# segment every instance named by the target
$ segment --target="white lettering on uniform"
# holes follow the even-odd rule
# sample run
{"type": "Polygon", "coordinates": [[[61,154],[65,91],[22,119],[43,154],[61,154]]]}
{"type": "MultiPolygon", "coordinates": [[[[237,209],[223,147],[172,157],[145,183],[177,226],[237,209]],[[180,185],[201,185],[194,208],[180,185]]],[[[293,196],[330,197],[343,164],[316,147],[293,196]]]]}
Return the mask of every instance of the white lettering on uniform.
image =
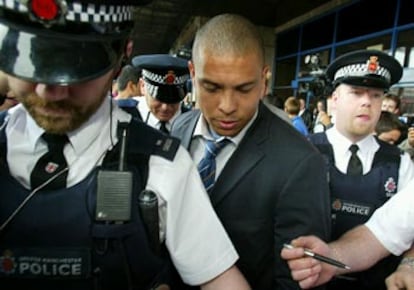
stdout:
{"type": "Polygon", "coordinates": [[[81,275],[81,264],[63,264],[59,265],[53,264],[28,263],[24,262],[19,264],[19,273],[23,275],[32,275],[55,276],[77,276],[81,275]]]}
{"type": "Polygon", "coordinates": [[[347,203],[342,206],[341,211],[344,211],[350,213],[367,216],[369,215],[369,207],[356,205],[347,203]]]}

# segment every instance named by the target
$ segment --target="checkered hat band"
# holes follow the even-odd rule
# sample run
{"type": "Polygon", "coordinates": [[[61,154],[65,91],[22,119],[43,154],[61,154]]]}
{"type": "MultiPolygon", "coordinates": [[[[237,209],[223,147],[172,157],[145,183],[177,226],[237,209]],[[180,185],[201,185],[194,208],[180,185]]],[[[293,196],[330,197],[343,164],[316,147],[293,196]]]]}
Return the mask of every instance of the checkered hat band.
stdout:
{"type": "Polygon", "coordinates": [[[161,85],[181,85],[185,83],[189,78],[189,75],[187,74],[180,76],[176,76],[173,83],[167,83],[165,80],[166,76],[165,75],[161,75],[151,72],[147,70],[143,69],[142,71],[142,75],[144,79],[148,80],[161,85]]]}
{"type": "Polygon", "coordinates": [[[144,82],[144,86],[146,91],[147,91],[150,96],[155,97],[158,95],[158,91],[159,87],[146,82],[144,82]]]}
{"type": "MultiPolygon", "coordinates": [[[[66,1],[61,2],[67,7],[67,12],[64,18],[68,21],[90,23],[90,22],[97,23],[105,23],[109,22],[114,23],[118,23],[127,21],[131,21],[133,18],[133,6],[120,6],[114,5],[92,4],[90,3],[88,4],[77,2],[66,3],[66,1]]],[[[28,7],[20,1],[16,0],[0,0],[0,6],[17,12],[24,13],[28,13],[28,7]]]]}
{"type": "Polygon", "coordinates": [[[386,68],[379,66],[375,72],[369,71],[367,68],[367,64],[365,63],[361,63],[359,64],[354,64],[342,67],[343,68],[338,69],[334,76],[334,80],[345,77],[363,77],[367,75],[372,74],[377,75],[384,78],[389,82],[391,79],[391,74],[386,68]]]}

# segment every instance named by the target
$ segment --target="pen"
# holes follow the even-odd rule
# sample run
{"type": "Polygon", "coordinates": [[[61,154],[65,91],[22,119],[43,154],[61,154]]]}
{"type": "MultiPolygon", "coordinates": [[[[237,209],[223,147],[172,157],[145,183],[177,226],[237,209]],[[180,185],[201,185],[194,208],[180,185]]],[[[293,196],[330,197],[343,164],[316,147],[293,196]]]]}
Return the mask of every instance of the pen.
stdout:
{"type": "MultiPolygon", "coordinates": [[[[311,251],[312,250],[304,249],[304,254],[307,256],[312,257],[315,259],[340,268],[347,269],[351,269],[351,267],[340,262],[331,258],[324,256],[318,254],[311,251]]],[[[292,249],[295,247],[290,244],[284,244],[284,247],[288,249],[292,249]]]]}

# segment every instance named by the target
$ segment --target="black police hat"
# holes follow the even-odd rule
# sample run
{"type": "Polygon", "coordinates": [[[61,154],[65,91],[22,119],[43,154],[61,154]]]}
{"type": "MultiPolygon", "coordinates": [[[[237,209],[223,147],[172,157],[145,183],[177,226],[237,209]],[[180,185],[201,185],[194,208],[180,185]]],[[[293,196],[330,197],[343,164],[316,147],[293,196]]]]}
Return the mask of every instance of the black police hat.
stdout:
{"type": "Polygon", "coordinates": [[[388,90],[390,86],[396,83],[401,79],[402,73],[402,67],[396,59],[389,55],[381,51],[373,50],[358,50],[343,55],[334,60],[328,67],[326,71],[327,77],[332,81],[334,86],[343,83],[351,85],[366,87],[370,87],[388,90]]]}
{"type": "Polygon", "coordinates": [[[150,55],[143,55],[137,56],[132,59],[132,65],[142,70],[142,77],[144,81],[148,92],[151,96],[164,103],[179,103],[185,96],[185,88],[186,82],[190,79],[187,60],[166,54],[154,54],[150,55]]]}
{"type": "Polygon", "coordinates": [[[150,0],[37,0],[26,1],[11,0],[7,1],[0,1],[0,70],[20,78],[35,82],[50,84],[70,84],[89,80],[103,75],[115,66],[124,50],[126,42],[133,28],[133,6],[149,3],[150,0]]]}

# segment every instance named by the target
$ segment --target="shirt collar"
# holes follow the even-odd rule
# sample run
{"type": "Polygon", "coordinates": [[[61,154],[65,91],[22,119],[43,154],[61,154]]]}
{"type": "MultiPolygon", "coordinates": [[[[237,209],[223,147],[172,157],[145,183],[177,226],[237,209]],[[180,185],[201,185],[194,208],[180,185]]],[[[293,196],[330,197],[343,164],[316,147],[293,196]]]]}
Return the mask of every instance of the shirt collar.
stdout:
{"type": "MultiPolygon", "coordinates": [[[[203,138],[207,140],[212,140],[217,139],[212,136],[212,135],[209,129],[209,126],[202,113],[201,113],[194,132],[194,137],[199,137],[203,138]]],[[[243,138],[248,130],[256,119],[258,114],[258,110],[257,109],[254,115],[242,130],[235,136],[231,137],[227,137],[227,140],[228,139],[237,146],[243,138]]],[[[218,140],[219,140],[223,137],[219,137],[218,140]]]]}
{"type": "MultiPolygon", "coordinates": [[[[337,152],[341,152],[344,154],[348,154],[349,148],[353,143],[338,131],[335,126],[326,131],[327,136],[329,141],[334,148],[337,152]]],[[[375,137],[371,134],[370,134],[364,138],[356,143],[354,144],[358,145],[360,153],[363,155],[367,153],[371,149],[377,150],[378,146],[379,146],[375,139],[375,137]]]]}
{"type": "MultiPolygon", "coordinates": [[[[105,99],[95,113],[79,128],[71,132],[67,133],[69,141],[74,150],[76,155],[80,155],[90,146],[100,133],[100,128],[105,127],[105,124],[110,121],[111,105],[110,104],[112,101],[112,107],[114,116],[114,120],[116,119],[120,121],[130,121],[129,115],[123,114],[112,100],[105,99]],[[86,139],[85,136],[89,136],[86,139]]],[[[25,133],[27,137],[26,140],[31,143],[31,146],[33,150],[35,149],[41,136],[44,132],[44,129],[38,126],[32,117],[27,112],[27,124],[25,133]]],[[[116,128],[113,128],[113,135],[115,131],[114,142],[117,140],[116,133],[116,128]]],[[[21,106],[22,110],[25,110],[23,106],[21,106]]]]}

